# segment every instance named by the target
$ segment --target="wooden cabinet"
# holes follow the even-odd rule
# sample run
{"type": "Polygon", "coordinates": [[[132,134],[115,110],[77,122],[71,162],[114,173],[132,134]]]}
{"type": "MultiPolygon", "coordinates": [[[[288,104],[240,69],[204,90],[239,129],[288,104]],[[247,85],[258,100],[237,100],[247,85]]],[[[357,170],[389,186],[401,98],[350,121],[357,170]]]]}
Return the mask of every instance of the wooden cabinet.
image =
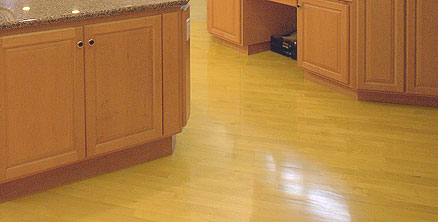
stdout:
{"type": "Polygon", "coordinates": [[[350,76],[349,67],[350,38],[349,23],[349,5],[346,3],[323,0],[304,0],[299,1],[300,7],[298,10],[298,62],[301,67],[306,70],[329,79],[343,84],[348,85],[350,76]]]}
{"type": "Polygon", "coordinates": [[[162,65],[161,16],[150,16],[152,17],[139,18],[85,26],[85,40],[94,40],[94,45],[87,44],[85,55],[86,65],[86,81],[87,149],[88,155],[91,156],[145,143],[162,136],[162,65]]]}
{"type": "Polygon", "coordinates": [[[143,17],[134,17],[85,25],[80,23],[77,27],[19,34],[13,34],[0,37],[0,183],[76,162],[110,152],[141,145],[179,133],[187,121],[189,110],[189,47],[190,39],[186,38],[189,23],[189,10],[176,10],[158,15],[143,17]]]}
{"type": "Polygon", "coordinates": [[[83,39],[83,28],[81,27],[8,36],[0,38],[0,181],[19,177],[77,161],[85,158],[85,153],[84,68],[83,48],[78,48],[77,43],[83,39]]]}
{"type": "Polygon", "coordinates": [[[208,15],[207,24],[209,32],[219,37],[230,41],[234,43],[241,44],[241,0],[207,0],[207,7],[208,15]]]}
{"type": "Polygon", "coordinates": [[[190,100],[190,42],[190,7],[188,5],[182,7],[182,13],[168,13],[163,15],[163,102],[163,132],[164,136],[172,135],[181,132],[182,127],[186,125],[190,106],[189,100],[190,100]]]}
{"type": "Polygon", "coordinates": [[[183,35],[182,42],[182,59],[183,63],[182,68],[182,84],[183,88],[182,97],[183,98],[182,102],[183,106],[182,113],[182,126],[186,126],[188,122],[190,115],[190,103],[191,97],[190,74],[190,18],[190,8],[186,8],[182,13],[182,31],[183,35]]]}
{"type": "Polygon", "coordinates": [[[438,2],[435,0],[408,0],[407,15],[407,93],[434,96],[438,96],[438,14],[438,2]]]}
{"type": "Polygon", "coordinates": [[[364,0],[359,2],[360,6],[359,19],[359,32],[358,36],[359,40],[359,54],[360,52],[358,87],[360,89],[394,92],[403,92],[405,84],[405,13],[405,0],[384,1],[374,0],[364,0]]]}
{"type": "Polygon", "coordinates": [[[423,1],[411,0],[407,1],[401,0],[387,1],[365,0],[359,2],[359,50],[359,63],[358,88],[362,90],[369,90],[385,92],[407,93],[414,94],[434,96],[438,95],[438,57],[436,52],[438,51],[438,16],[435,12],[438,8],[437,2],[433,0],[427,0],[423,1]]]}
{"type": "MultiPolygon", "coordinates": [[[[296,29],[296,8],[280,4],[265,0],[207,0],[207,23],[208,31],[215,36],[224,41],[219,41],[240,51],[246,54],[252,54],[270,49],[269,41],[272,35],[286,34],[296,29]]],[[[286,0],[279,2],[283,3],[287,2],[290,5],[296,5],[296,0],[286,0]]]]}
{"type": "Polygon", "coordinates": [[[297,5],[297,1],[299,0],[268,0],[266,1],[270,1],[278,3],[285,5],[292,6],[296,7],[297,5]]]}

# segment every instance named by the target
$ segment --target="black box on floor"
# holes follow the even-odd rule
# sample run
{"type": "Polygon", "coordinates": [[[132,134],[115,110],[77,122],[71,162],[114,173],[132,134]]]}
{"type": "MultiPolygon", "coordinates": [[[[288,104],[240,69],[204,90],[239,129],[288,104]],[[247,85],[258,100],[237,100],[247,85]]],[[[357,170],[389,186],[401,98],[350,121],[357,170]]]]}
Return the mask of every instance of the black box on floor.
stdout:
{"type": "Polygon", "coordinates": [[[271,45],[271,51],[290,57],[296,60],[297,58],[297,35],[295,31],[291,33],[285,35],[271,36],[270,47],[271,45]]]}

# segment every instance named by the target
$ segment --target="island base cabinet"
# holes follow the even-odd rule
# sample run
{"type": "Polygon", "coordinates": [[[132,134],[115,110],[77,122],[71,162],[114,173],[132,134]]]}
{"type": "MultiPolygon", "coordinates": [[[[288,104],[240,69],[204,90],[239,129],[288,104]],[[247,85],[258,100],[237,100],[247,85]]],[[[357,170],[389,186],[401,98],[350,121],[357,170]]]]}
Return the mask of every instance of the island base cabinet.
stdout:
{"type": "Polygon", "coordinates": [[[182,31],[183,35],[182,42],[182,56],[183,60],[182,71],[182,86],[183,91],[182,95],[183,95],[182,99],[183,103],[182,118],[182,125],[183,127],[187,125],[190,115],[191,88],[190,81],[190,23],[190,6],[183,11],[181,16],[182,18],[182,31]]]}
{"type": "Polygon", "coordinates": [[[87,44],[85,55],[86,64],[85,71],[86,80],[87,151],[88,155],[92,156],[142,144],[162,136],[162,64],[161,15],[90,25],[85,27],[85,37],[87,44]]]}
{"type": "Polygon", "coordinates": [[[78,48],[76,44],[83,39],[83,28],[81,27],[14,35],[0,38],[0,181],[8,180],[74,162],[85,158],[84,70],[84,63],[83,48],[78,48]]]}
{"type": "MultiPolygon", "coordinates": [[[[123,164],[138,160],[123,159],[130,150],[137,150],[146,159],[152,159],[168,155],[173,152],[175,135],[180,132],[187,122],[190,102],[189,85],[189,9],[186,5],[183,9],[176,8],[171,12],[133,15],[122,15],[114,19],[103,18],[99,21],[73,24],[67,28],[63,25],[55,26],[50,30],[39,30],[22,34],[16,33],[0,36],[0,185],[28,178],[38,179],[44,173],[62,168],[70,169],[85,164],[97,164],[111,155],[123,164]],[[148,147],[154,144],[158,147],[140,151],[141,147],[148,147]]],[[[69,176],[67,172],[59,177],[64,178],[69,176]]]]}

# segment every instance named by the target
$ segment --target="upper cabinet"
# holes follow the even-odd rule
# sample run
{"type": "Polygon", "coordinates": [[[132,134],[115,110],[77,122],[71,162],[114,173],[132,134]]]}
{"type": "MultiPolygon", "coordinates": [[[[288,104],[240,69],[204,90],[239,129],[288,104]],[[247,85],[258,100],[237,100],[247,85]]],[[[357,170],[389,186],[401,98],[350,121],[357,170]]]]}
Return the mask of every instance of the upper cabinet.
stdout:
{"type": "Polygon", "coordinates": [[[207,0],[207,12],[208,16],[207,21],[208,31],[213,34],[219,37],[230,41],[237,44],[241,44],[241,0],[207,0]]]}
{"type": "Polygon", "coordinates": [[[83,37],[83,28],[79,27],[7,36],[0,39],[0,181],[7,180],[34,173],[58,166],[74,162],[85,158],[85,148],[84,73],[84,50],[79,43],[83,37]]]}
{"type": "Polygon", "coordinates": [[[379,91],[400,92],[404,92],[405,66],[405,12],[405,0],[399,0],[383,1],[379,0],[362,0],[358,2],[360,10],[358,15],[359,21],[358,37],[359,43],[358,47],[359,59],[359,64],[358,88],[362,89],[379,91]]]}
{"type": "Polygon", "coordinates": [[[87,148],[88,155],[91,156],[142,144],[162,136],[162,46],[161,15],[90,25],[85,27],[85,36],[87,47],[85,51],[86,69],[86,80],[87,148]]]}
{"type": "Polygon", "coordinates": [[[349,11],[349,6],[347,3],[324,0],[300,0],[298,7],[298,62],[300,66],[306,70],[324,77],[338,82],[343,84],[348,85],[350,76],[349,69],[350,36],[349,25],[350,16],[349,11]]]}
{"type": "Polygon", "coordinates": [[[408,30],[407,43],[407,91],[408,93],[425,95],[438,96],[438,12],[438,2],[435,0],[408,0],[407,16],[407,26],[408,30]]]}

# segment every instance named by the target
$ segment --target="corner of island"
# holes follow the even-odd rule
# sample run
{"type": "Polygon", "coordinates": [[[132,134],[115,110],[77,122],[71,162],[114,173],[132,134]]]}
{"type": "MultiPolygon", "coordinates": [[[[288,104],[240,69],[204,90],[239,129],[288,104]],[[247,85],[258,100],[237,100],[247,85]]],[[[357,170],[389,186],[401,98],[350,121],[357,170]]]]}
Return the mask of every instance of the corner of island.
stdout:
{"type": "Polygon", "coordinates": [[[189,119],[190,93],[190,39],[189,35],[190,9],[189,0],[135,0],[131,1],[119,0],[102,1],[78,0],[18,0],[0,3],[0,202],[12,199],[130,166],[173,154],[175,146],[175,135],[181,132],[189,119]]]}

